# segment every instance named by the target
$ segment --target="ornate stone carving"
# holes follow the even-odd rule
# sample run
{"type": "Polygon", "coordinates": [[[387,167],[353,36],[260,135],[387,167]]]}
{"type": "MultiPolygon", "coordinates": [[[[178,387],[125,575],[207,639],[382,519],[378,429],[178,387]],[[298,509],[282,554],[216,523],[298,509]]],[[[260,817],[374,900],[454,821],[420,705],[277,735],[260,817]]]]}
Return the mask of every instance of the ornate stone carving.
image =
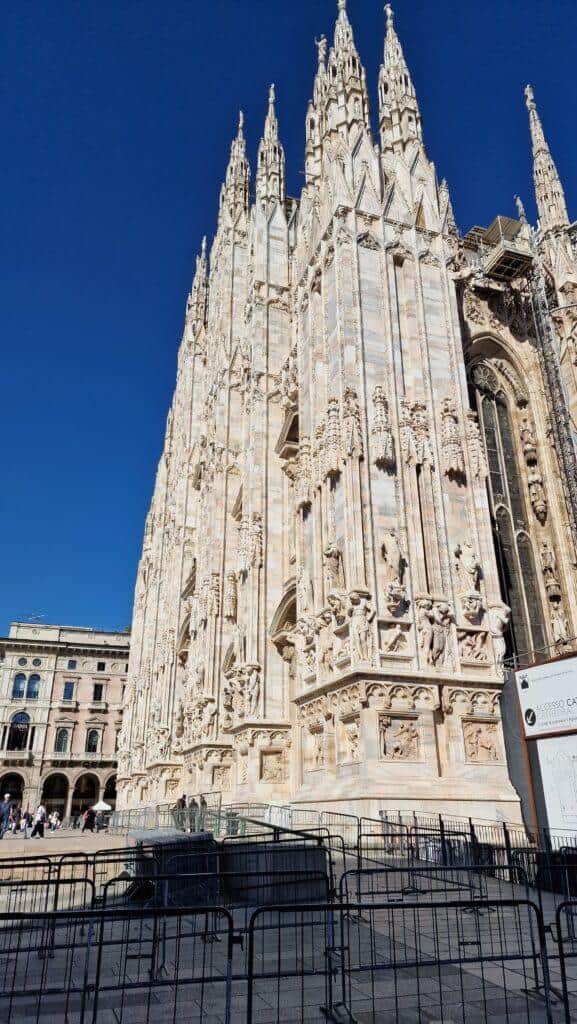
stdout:
{"type": "Polygon", "coordinates": [[[212,770],[212,783],[214,790],[222,792],[229,792],[231,788],[231,769],[229,765],[215,765],[212,770]]]}
{"type": "Polygon", "coordinates": [[[385,605],[391,615],[405,610],[407,599],[405,581],[406,560],[401,550],[396,532],[390,529],[383,536],[381,547],[381,553],[384,563],[384,593],[385,605]]]}
{"type": "Polygon", "coordinates": [[[249,535],[250,529],[249,520],[247,515],[243,515],[240,521],[238,529],[237,569],[240,579],[245,578],[248,573],[250,565],[249,550],[249,535]]]}
{"type": "Polygon", "coordinates": [[[375,614],[370,605],[370,595],[363,591],[351,591],[348,596],[347,614],[350,620],[350,651],[351,661],[368,663],[372,662],[372,634],[370,625],[375,614]]]}
{"type": "Polygon", "coordinates": [[[333,629],[333,616],[329,608],[322,610],[318,618],[318,642],[317,646],[319,671],[325,675],[330,675],[334,672],[335,666],[335,639],[333,629]]]}
{"type": "Polygon", "coordinates": [[[323,553],[326,592],[330,592],[334,591],[339,592],[343,590],[345,585],[342,556],[341,552],[334,540],[328,543],[323,553]]]}
{"type": "Polygon", "coordinates": [[[538,469],[534,468],[527,474],[527,480],[531,505],[535,515],[541,524],[545,523],[547,516],[547,511],[548,507],[543,486],[542,478],[538,469]]]}
{"type": "Polygon", "coordinates": [[[452,398],[446,397],[441,406],[441,448],[444,474],[454,480],[462,481],[465,476],[465,463],[455,402],[452,398]]]}
{"type": "Polygon", "coordinates": [[[249,543],[249,553],[250,563],[252,567],[257,569],[262,566],[263,557],[262,536],[262,519],[260,514],[255,512],[252,517],[252,521],[250,526],[249,543]]]}
{"type": "Polygon", "coordinates": [[[459,655],[461,661],[485,664],[489,661],[486,648],[486,640],[487,634],[482,631],[459,631],[458,635],[459,655]]]}
{"type": "Polygon", "coordinates": [[[544,539],[541,544],[539,552],[541,565],[544,581],[548,596],[552,600],[559,598],[561,594],[557,570],[557,562],[555,553],[548,540],[544,539]]]}
{"type": "Polygon", "coordinates": [[[345,457],[349,458],[354,456],[358,457],[362,457],[363,453],[363,447],[359,406],[357,394],[355,390],[352,386],[346,386],[343,401],[343,445],[345,457]]]}
{"type": "Polygon", "coordinates": [[[462,542],[456,545],[454,550],[455,560],[455,569],[457,578],[463,590],[468,593],[478,591],[481,577],[481,568],[478,555],[469,537],[462,542]]]}
{"type": "Polygon", "coordinates": [[[520,433],[521,445],[524,458],[527,465],[531,465],[537,462],[537,449],[534,432],[533,428],[528,417],[523,417],[520,433]]]}
{"type": "Polygon", "coordinates": [[[283,364],[279,373],[278,380],[278,388],[281,398],[281,405],[286,409],[291,408],[296,404],[298,397],[298,371],[296,353],[292,351],[283,364]]]}
{"type": "Polygon", "coordinates": [[[262,751],[260,757],[260,778],[262,782],[278,784],[279,783],[286,783],[287,779],[285,758],[282,751],[262,751]]]}
{"type": "Polygon", "coordinates": [[[488,469],[486,460],[485,451],[480,432],[476,413],[471,410],[467,410],[465,414],[466,420],[466,436],[470,462],[471,472],[473,479],[484,482],[488,474],[488,469]]]}
{"type": "Polygon", "coordinates": [[[503,664],[506,648],[506,643],[504,638],[504,634],[508,626],[511,614],[511,610],[508,606],[501,602],[497,602],[488,605],[488,609],[491,637],[492,637],[496,663],[503,673],[503,664]]]}
{"type": "Polygon", "coordinates": [[[555,600],[552,606],[550,618],[554,644],[557,646],[563,647],[567,645],[571,639],[571,636],[567,619],[560,600],[555,600]]]}
{"type": "Polygon", "coordinates": [[[337,397],[332,397],[328,400],[326,416],[326,422],[324,434],[324,464],[322,474],[323,479],[328,477],[337,478],[341,469],[342,440],[339,404],[337,397]]]}
{"type": "Polygon", "coordinates": [[[396,466],[395,448],[393,435],[390,427],[389,406],[382,385],[377,385],[373,392],[373,403],[374,411],[371,432],[374,465],[381,469],[392,472],[396,466]]]}
{"type": "Polygon", "coordinates": [[[226,573],[225,582],[223,603],[223,616],[230,621],[236,621],[237,611],[237,579],[235,571],[230,571],[226,573]]]}
{"type": "Polygon", "coordinates": [[[304,435],[300,440],[295,485],[295,501],[297,510],[310,507],[312,499],[312,476],[310,439],[304,435]]]}
{"type": "Polygon", "coordinates": [[[381,739],[381,756],[388,760],[415,762],[420,760],[420,741],[419,732],[415,725],[414,719],[405,719],[387,716],[381,716],[379,720],[381,739]]]}
{"type": "Polygon", "coordinates": [[[343,741],[343,755],[342,760],[346,762],[355,762],[360,760],[360,753],[359,749],[360,743],[360,720],[356,717],[351,720],[343,723],[341,733],[343,741]]]}
{"type": "Polygon", "coordinates": [[[401,625],[397,623],[386,630],[383,635],[381,647],[382,651],[387,654],[391,654],[401,652],[406,649],[407,641],[406,632],[401,625]]]}
{"type": "Polygon", "coordinates": [[[454,614],[449,602],[441,600],[433,600],[428,594],[416,599],[417,613],[417,631],[419,647],[428,665],[435,667],[441,667],[445,664],[448,654],[448,641],[450,628],[454,620],[454,614]]]}
{"type": "Polygon", "coordinates": [[[409,403],[407,399],[401,399],[401,446],[405,463],[412,466],[429,465],[434,465],[433,452],[430,439],[430,422],[425,404],[419,401],[409,403]]]}
{"type": "Polygon", "coordinates": [[[463,721],[463,734],[466,760],[470,762],[493,763],[500,761],[498,730],[497,724],[492,722],[463,721]]]}

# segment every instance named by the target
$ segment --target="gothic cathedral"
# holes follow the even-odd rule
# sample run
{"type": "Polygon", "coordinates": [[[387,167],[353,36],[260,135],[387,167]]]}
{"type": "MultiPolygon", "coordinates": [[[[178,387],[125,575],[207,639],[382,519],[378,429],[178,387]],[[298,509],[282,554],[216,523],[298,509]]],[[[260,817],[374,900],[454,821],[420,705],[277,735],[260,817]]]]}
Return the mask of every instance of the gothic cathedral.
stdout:
{"type": "Polygon", "coordinates": [[[366,77],[343,0],[339,0],[333,46],[319,40],[317,72],[306,118],[305,183],[299,198],[288,197],[272,86],[252,189],[241,115],[221,193],[217,229],[208,255],[204,241],[187,304],[174,396],[145,532],[136,586],[126,707],[119,747],[119,807],[174,801],[178,795],[220,791],[225,802],[289,803],[374,814],[380,806],[518,819],[519,800],[508,778],[500,716],[500,697],[506,666],[571,651],[577,630],[577,224],[569,224],[564,195],[529,86],[527,92],[539,224],[530,228],[519,199],[516,218],[503,217],[459,236],[446,181],[439,182],[424,146],[419,104],[389,8],[378,86],[378,145],[372,135],[366,77]]]}

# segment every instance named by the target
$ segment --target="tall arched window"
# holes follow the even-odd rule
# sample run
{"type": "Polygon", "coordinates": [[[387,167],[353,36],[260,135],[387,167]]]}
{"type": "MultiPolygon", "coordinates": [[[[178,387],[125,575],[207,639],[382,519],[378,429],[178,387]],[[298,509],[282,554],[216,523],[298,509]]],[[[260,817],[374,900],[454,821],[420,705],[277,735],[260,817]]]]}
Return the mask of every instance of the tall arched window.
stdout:
{"type": "Polygon", "coordinates": [[[14,676],[12,691],[12,699],[20,699],[24,697],[25,689],[26,677],[24,673],[19,673],[14,676]]]}
{"type": "Polygon", "coordinates": [[[497,376],[488,366],[482,364],[473,371],[480,426],[485,442],[489,472],[489,491],[497,558],[505,600],[512,608],[510,636],[512,646],[522,663],[532,662],[534,654],[546,648],[547,635],[530,531],[531,520],[528,514],[525,501],[513,420],[507,396],[497,376]]]}
{"type": "Polygon", "coordinates": [[[27,699],[33,700],[38,699],[40,682],[40,677],[38,674],[34,674],[29,677],[26,689],[26,695],[27,699]]]}
{"type": "Polygon", "coordinates": [[[68,751],[69,733],[68,729],[64,728],[58,728],[56,733],[55,746],[55,751],[61,753],[65,753],[68,751]]]}
{"type": "Polygon", "coordinates": [[[92,729],[88,731],[86,741],[86,752],[91,753],[97,753],[99,745],[99,733],[97,729],[92,729]]]}
{"type": "Polygon", "coordinates": [[[30,727],[30,718],[24,711],[13,716],[8,733],[7,750],[16,751],[25,751],[28,747],[30,727]]]}

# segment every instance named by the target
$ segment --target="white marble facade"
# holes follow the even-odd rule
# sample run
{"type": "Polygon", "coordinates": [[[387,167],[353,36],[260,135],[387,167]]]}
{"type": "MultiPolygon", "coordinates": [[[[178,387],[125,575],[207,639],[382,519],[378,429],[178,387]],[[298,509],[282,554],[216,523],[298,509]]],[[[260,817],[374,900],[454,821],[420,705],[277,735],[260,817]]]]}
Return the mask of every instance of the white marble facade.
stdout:
{"type": "MultiPolygon", "coordinates": [[[[517,818],[518,801],[507,774],[499,708],[509,611],[497,569],[491,521],[500,510],[499,495],[489,486],[487,449],[474,404],[491,391],[485,374],[496,374],[495,398],[520,385],[509,407],[520,454],[536,431],[535,461],[523,461],[530,544],[552,554],[549,576],[535,555],[545,637],[555,643],[550,614],[565,616],[564,646],[576,631],[568,620],[574,586],[574,538],[555,450],[545,439],[548,410],[545,389],[536,404],[522,383],[524,373],[542,374],[531,325],[511,325],[511,304],[528,298],[529,275],[498,286],[480,267],[487,239],[458,236],[446,182],[439,183],[423,143],[419,106],[389,9],[378,91],[379,145],[371,133],[365,72],[358,55],[344,0],[340,0],[333,45],[318,41],[318,66],[306,119],[305,184],[298,200],[285,193],[285,165],[271,90],[252,197],[241,115],[221,193],[217,231],[208,256],[204,242],[187,305],[174,397],[145,533],[136,587],[127,696],[119,758],[119,806],[132,806],[217,789],[230,801],[292,802],[368,814],[384,806],[517,818]],[[532,472],[558,496],[544,516],[532,472]],[[555,580],[557,600],[551,602],[546,580],[555,580]],[[496,291],[509,312],[494,312],[496,291]]],[[[514,221],[522,245],[535,251],[535,237],[523,220],[514,221]]]]}

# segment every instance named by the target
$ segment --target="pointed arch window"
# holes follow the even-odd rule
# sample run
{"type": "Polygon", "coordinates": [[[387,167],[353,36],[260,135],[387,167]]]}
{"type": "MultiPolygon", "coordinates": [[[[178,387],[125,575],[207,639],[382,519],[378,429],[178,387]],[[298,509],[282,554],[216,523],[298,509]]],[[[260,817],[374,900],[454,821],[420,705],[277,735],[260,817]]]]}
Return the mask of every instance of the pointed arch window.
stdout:
{"type": "Polygon", "coordinates": [[[496,552],[504,596],[511,609],[510,642],[522,663],[530,663],[547,644],[547,634],[527,510],[522,484],[521,465],[508,398],[493,373],[489,372],[475,374],[476,398],[480,425],[484,437],[489,473],[488,487],[493,521],[496,552]]]}

